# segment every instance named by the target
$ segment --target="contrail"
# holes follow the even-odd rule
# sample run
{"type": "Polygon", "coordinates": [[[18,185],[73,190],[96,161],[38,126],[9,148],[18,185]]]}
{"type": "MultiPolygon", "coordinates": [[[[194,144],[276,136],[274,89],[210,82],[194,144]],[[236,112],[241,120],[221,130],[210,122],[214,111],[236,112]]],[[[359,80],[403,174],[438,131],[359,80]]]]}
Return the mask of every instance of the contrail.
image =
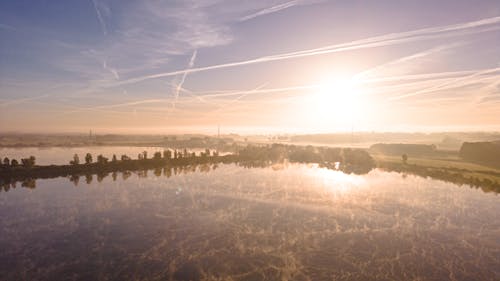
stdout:
{"type": "Polygon", "coordinates": [[[398,100],[423,94],[437,91],[446,89],[455,88],[463,85],[464,84],[455,84],[458,82],[463,81],[483,75],[500,71],[500,68],[494,68],[478,71],[467,76],[459,77],[431,87],[423,89],[419,91],[412,93],[397,96],[389,98],[389,100],[398,100]]]}
{"type": "Polygon", "coordinates": [[[463,43],[455,43],[451,44],[445,45],[431,48],[424,51],[419,52],[406,56],[384,63],[363,71],[358,73],[353,76],[354,79],[362,79],[370,75],[374,74],[378,71],[386,67],[391,66],[398,64],[403,63],[417,59],[439,52],[459,46],[463,45],[463,43]]]}
{"type": "Polygon", "coordinates": [[[118,72],[116,71],[117,70],[111,67],[108,67],[107,62],[105,59],[103,62],[103,67],[104,69],[110,71],[108,72],[112,73],[116,80],[119,80],[120,78],[118,72]]]}
{"type": "Polygon", "coordinates": [[[296,0],[294,0],[267,8],[264,9],[252,14],[246,16],[241,18],[239,21],[241,21],[241,22],[256,18],[257,17],[277,12],[294,6],[298,5],[300,1],[296,0]]]}
{"type": "Polygon", "coordinates": [[[100,11],[97,4],[96,0],[92,0],[97,16],[98,19],[101,27],[101,29],[104,35],[107,35],[107,29],[104,21],[100,11]]]}
{"type": "MultiPolygon", "coordinates": [[[[473,70],[422,74],[385,77],[361,81],[365,84],[370,83],[374,84],[408,80],[413,81],[425,80],[425,84],[430,79],[446,79],[446,81],[437,85],[431,86],[410,94],[403,95],[389,98],[389,100],[396,100],[412,96],[456,87],[462,85],[456,83],[479,76],[494,73],[500,70],[500,68],[492,68],[490,69],[473,70]]],[[[313,90],[318,89],[323,86],[320,84],[308,84],[295,86],[272,88],[263,88],[260,86],[252,90],[220,91],[213,91],[209,94],[201,95],[191,94],[189,90],[180,89],[190,94],[193,98],[199,99],[202,98],[201,101],[211,105],[217,106],[217,104],[208,102],[204,99],[233,97],[237,95],[236,101],[246,96],[264,94],[299,92],[306,90],[313,90]]],[[[89,110],[107,109],[114,108],[145,104],[164,103],[170,102],[170,99],[146,99],[114,104],[104,105],[77,109],[65,113],[74,113],[89,110]]],[[[396,86],[404,87],[408,84],[397,84],[396,86]]],[[[415,86],[421,83],[416,81],[415,86]]]]}
{"type": "MultiPolygon", "coordinates": [[[[176,86],[175,95],[175,99],[177,100],[179,96],[179,92],[180,92],[187,76],[188,72],[186,70],[182,75],[182,77],[180,83],[176,86]]],[[[188,66],[188,70],[192,68],[194,65],[195,60],[197,55],[197,50],[195,50],[192,55],[189,62],[188,66]]]]}
{"type": "MultiPolygon", "coordinates": [[[[111,86],[135,83],[152,79],[174,76],[186,73],[192,73],[234,67],[269,62],[326,54],[355,50],[400,44],[417,41],[463,35],[463,33],[455,33],[458,31],[487,26],[500,23],[500,17],[493,17],[475,21],[439,27],[428,28],[398,33],[388,34],[354,41],[346,43],[331,45],[318,48],[263,57],[247,60],[221,64],[195,68],[174,71],[139,77],[122,81],[111,86]]],[[[485,32],[500,29],[500,25],[464,33],[467,34],[471,34],[481,32],[485,32]]]]}
{"type": "MultiPolygon", "coordinates": [[[[188,64],[188,68],[182,74],[181,81],[176,85],[174,93],[174,98],[172,102],[171,101],[172,106],[172,110],[176,108],[177,99],[178,101],[180,91],[183,89],[182,87],[188,74],[188,70],[192,68],[194,65],[197,54],[197,50],[194,50],[192,55],[188,64]]],[[[166,117],[167,118],[168,118],[171,111],[168,111],[166,117]]]]}

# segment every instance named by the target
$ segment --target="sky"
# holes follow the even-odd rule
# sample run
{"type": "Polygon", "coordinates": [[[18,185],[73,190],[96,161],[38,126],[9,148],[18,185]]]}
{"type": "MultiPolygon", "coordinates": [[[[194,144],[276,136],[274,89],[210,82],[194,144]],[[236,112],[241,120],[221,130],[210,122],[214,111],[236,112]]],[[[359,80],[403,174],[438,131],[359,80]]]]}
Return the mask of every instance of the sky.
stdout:
{"type": "Polygon", "coordinates": [[[192,0],[180,1],[74,0],[2,0],[0,4],[0,132],[87,132],[91,129],[99,133],[216,133],[219,125],[222,133],[316,133],[358,131],[500,131],[500,0],[387,1],[323,0],[192,0]]]}

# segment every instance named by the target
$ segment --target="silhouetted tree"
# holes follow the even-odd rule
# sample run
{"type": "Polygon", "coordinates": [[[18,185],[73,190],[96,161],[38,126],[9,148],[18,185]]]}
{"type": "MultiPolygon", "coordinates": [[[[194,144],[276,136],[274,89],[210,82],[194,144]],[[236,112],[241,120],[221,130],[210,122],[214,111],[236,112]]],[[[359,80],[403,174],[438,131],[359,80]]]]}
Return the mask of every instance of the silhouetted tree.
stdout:
{"type": "Polygon", "coordinates": [[[143,159],[147,159],[147,151],[143,151],[142,153],[143,155],[143,159]]]}
{"type": "Polygon", "coordinates": [[[97,163],[102,164],[106,164],[108,162],[108,158],[107,158],[102,155],[98,155],[97,158],[97,163]]]}
{"type": "Polygon", "coordinates": [[[138,155],[138,160],[142,160],[143,159],[143,155],[144,154],[140,153],[138,155]]]}
{"type": "Polygon", "coordinates": [[[115,154],[113,154],[112,158],[112,162],[117,162],[117,158],[115,154]]]}
{"type": "Polygon", "coordinates": [[[10,166],[12,167],[16,167],[20,164],[19,163],[16,159],[12,159],[11,162],[10,166]]]}
{"type": "Polygon", "coordinates": [[[172,152],[169,150],[164,150],[163,153],[163,157],[167,159],[171,159],[172,155],[172,152]]]}
{"type": "Polygon", "coordinates": [[[130,157],[126,155],[122,155],[121,158],[122,161],[127,161],[132,159],[130,157]]]}
{"type": "Polygon", "coordinates": [[[36,158],[34,156],[30,156],[29,158],[29,162],[30,166],[35,166],[36,158]]]}
{"type": "Polygon", "coordinates": [[[161,152],[155,152],[153,158],[157,160],[161,159],[161,152]]]}
{"type": "Polygon", "coordinates": [[[87,164],[91,164],[93,161],[92,155],[89,153],[87,153],[85,157],[85,163],[87,164]]]}
{"type": "Polygon", "coordinates": [[[7,157],[6,156],[3,160],[3,164],[7,166],[10,166],[10,159],[7,157]]]}
{"type": "Polygon", "coordinates": [[[185,150],[184,148],[183,153],[183,157],[185,158],[189,157],[189,154],[186,148],[185,150]]]}
{"type": "Polygon", "coordinates": [[[73,165],[78,165],[80,162],[78,154],[74,154],[73,158],[74,159],[70,161],[70,164],[73,165]]]}

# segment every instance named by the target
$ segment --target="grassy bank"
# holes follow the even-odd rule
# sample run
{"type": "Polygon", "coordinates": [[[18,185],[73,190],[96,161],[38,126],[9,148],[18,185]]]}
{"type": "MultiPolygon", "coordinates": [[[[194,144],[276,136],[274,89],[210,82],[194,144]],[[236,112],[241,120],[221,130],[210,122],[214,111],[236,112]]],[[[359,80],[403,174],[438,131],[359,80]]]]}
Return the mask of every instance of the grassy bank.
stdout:
{"type": "Polygon", "coordinates": [[[448,154],[444,157],[440,156],[436,157],[429,156],[409,157],[405,164],[403,162],[402,157],[392,156],[381,154],[372,153],[372,157],[375,159],[378,168],[388,171],[392,171],[417,175],[455,183],[469,185],[483,189],[485,191],[492,191],[500,194],[500,169],[495,168],[475,163],[467,162],[459,158],[458,155],[448,154]]]}

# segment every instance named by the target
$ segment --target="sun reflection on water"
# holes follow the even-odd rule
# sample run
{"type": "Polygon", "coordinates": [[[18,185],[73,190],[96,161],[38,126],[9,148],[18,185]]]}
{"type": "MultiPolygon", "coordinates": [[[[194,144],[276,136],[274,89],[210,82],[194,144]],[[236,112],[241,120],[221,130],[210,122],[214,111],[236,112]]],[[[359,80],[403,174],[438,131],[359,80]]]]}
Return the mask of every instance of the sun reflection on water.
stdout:
{"type": "Polygon", "coordinates": [[[311,167],[305,169],[305,174],[314,179],[319,180],[321,185],[325,190],[333,192],[337,192],[346,193],[351,192],[355,188],[364,186],[367,184],[366,179],[362,176],[351,174],[347,174],[343,172],[320,167],[316,164],[311,167]]]}

